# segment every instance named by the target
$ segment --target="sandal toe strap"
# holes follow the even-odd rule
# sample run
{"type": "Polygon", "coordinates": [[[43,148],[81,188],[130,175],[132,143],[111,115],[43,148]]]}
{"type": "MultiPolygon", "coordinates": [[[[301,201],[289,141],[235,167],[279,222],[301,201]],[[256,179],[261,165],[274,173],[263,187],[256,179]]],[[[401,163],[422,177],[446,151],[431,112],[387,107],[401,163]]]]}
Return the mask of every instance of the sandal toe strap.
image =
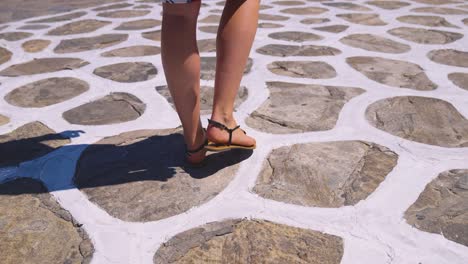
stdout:
{"type": "Polygon", "coordinates": [[[209,119],[208,118],[208,123],[218,128],[225,130],[229,133],[229,137],[228,144],[226,145],[231,145],[232,141],[232,135],[234,131],[240,128],[240,125],[238,125],[235,127],[231,129],[232,128],[229,128],[223,124],[213,120],[209,119]]]}

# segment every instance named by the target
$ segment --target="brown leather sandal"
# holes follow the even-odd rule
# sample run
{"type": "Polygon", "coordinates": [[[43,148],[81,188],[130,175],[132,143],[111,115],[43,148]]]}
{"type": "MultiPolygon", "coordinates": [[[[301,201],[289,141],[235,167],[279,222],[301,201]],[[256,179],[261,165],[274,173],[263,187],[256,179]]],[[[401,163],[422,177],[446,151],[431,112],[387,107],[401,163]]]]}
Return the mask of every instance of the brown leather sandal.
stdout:
{"type": "MultiPolygon", "coordinates": [[[[226,131],[229,133],[229,139],[227,144],[223,143],[219,143],[208,141],[207,145],[204,148],[210,151],[222,151],[232,149],[243,149],[252,150],[256,148],[255,144],[250,146],[234,144],[232,144],[232,135],[234,131],[240,128],[240,126],[239,125],[231,129],[227,127],[223,124],[213,120],[209,119],[208,118],[208,123],[213,126],[226,131]]],[[[245,134],[247,133],[241,129],[244,133],[245,134]]]]}

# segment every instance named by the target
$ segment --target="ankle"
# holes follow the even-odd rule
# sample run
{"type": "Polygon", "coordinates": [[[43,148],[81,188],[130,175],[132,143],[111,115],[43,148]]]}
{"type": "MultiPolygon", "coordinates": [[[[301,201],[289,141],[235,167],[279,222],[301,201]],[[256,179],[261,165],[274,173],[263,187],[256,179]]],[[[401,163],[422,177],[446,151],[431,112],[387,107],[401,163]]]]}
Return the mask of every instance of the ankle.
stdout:
{"type": "Polygon", "coordinates": [[[213,120],[223,124],[229,127],[236,124],[236,122],[232,114],[217,114],[213,113],[211,117],[211,120],[213,120]]]}

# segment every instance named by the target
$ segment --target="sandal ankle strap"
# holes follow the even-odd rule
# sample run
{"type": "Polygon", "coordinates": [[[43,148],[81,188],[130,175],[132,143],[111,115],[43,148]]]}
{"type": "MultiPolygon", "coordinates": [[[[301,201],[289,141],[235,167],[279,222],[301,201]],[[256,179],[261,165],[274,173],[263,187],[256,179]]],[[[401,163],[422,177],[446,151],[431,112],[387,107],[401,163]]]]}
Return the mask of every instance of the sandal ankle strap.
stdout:
{"type": "Polygon", "coordinates": [[[206,139],[203,144],[202,144],[197,148],[193,150],[190,150],[186,149],[186,152],[187,156],[191,156],[191,155],[200,151],[208,144],[208,140],[206,139]]]}
{"type": "Polygon", "coordinates": [[[209,119],[208,118],[208,122],[209,124],[221,129],[226,130],[229,134],[228,146],[229,145],[231,145],[232,141],[232,133],[239,128],[240,128],[240,125],[238,125],[235,127],[231,129],[229,128],[225,125],[216,121],[209,119]]]}

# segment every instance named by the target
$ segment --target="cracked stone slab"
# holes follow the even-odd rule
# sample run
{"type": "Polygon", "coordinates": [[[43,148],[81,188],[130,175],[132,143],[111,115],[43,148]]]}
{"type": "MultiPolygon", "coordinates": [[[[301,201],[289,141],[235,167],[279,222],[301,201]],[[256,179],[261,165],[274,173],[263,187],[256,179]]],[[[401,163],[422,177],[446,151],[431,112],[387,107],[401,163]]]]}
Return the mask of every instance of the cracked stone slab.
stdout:
{"type": "Polygon", "coordinates": [[[268,70],[276,74],[291,77],[301,78],[320,79],[328,79],[336,77],[337,74],[335,70],[332,66],[325,62],[319,61],[275,61],[267,65],[268,70]]]}
{"type": "Polygon", "coordinates": [[[40,19],[27,22],[29,23],[50,23],[67,21],[75,19],[83,16],[87,14],[86,12],[82,11],[78,12],[76,12],[68,14],[55,16],[42,19],[40,19]]]}
{"type": "Polygon", "coordinates": [[[335,33],[340,33],[348,29],[350,27],[346,25],[329,25],[331,26],[327,26],[317,27],[313,28],[313,29],[326,32],[335,33]]]}
{"type": "Polygon", "coordinates": [[[399,88],[405,88],[417,90],[433,90],[437,88],[437,84],[433,83],[426,75],[423,68],[416,64],[404,61],[375,57],[368,57],[360,56],[358,57],[350,57],[346,59],[346,62],[354,69],[358,71],[368,78],[379,83],[399,88]]]}
{"type": "Polygon", "coordinates": [[[127,3],[116,3],[118,4],[113,4],[101,7],[95,8],[94,7],[93,11],[105,11],[109,10],[120,9],[130,7],[134,5],[127,3]]]}
{"type": "Polygon", "coordinates": [[[25,39],[30,37],[34,35],[33,34],[28,32],[7,32],[3,33],[0,33],[0,40],[4,40],[14,42],[12,41],[17,41],[25,39]]]}
{"type": "Polygon", "coordinates": [[[463,23],[468,26],[468,18],[466,18],[462,20],[463,23]]]}
{"type": "Polygon", "coordinates": [[[34,159],[47,154],[62,146],[63,146],[71,142],[70,140],[65,138],[48,127],[41,122],[35,121],[26,124],[6,134],[0,135],[0,143],[2,150],[0,153],[0,167],[10,166],[14,166],[22,162],[34,159]]]}
{"type": "Polygon", "coordinates": [[[161,50],[162,49],[156,46],[144,45],[135,45],[137,46],[133,46],[116,49],[102,53],[101,56],[106,57],[133,57],[150,56],[160,54],[161,50]]]}
{"type": "Polygon", "coordinates": [[[292,7],[294,8],[289,8],[280,10],[281,13],[299,15],[316,15],[324,13],[328,11],[330,11],[329,10],[325,8],[315,7],[292,7]]]}
{"type": "Polygon", "coordinates": [[[312,41],[319,40],[323,39],[323,37],[313,33],[308,32],[294,31],[284,31],[282,32],[277,32],[271,33],[267,36],[274,39],[296,42],[312,41]]]}
{"type": "Polygon", "coordinates": [[[367,1],[366,4],[372,5],[383,9],[390,10],[401,9],[399,8],[405,7],[410,5],[410,3],[398,1],[393,1],[385,0],[383,1],[367,1]]]}
{"type": "Polygon", "coordinates": [[[4,125],[10,122],[10,119],[6,116],[0,114],[0,126],[4,125]]]}
{"type": "Polygon", "coordinates": [[[0,209],[2,213],[0,217],[1,232],[0,249],[2,253],[2,263],[8,264],[25,263],[90,263],[94,252],[94,247],[86,233],[68,211],[62,208],[39,181],[25,178],[15,180],[0,184],[0,209]]]}
{"type": "Polygon", "coordinates": [[[336,55],[341,54],[341,51],[335,48],[326,46],[308,45],[291,45],[273,44],[269,44],[264,46],[257,49],[256,52],[266,55],[285,57],[298,56],[332,56],[336,55]]]}
{"type": "Polygon", "coordinates": [[[142,33],[142,36],[143,38],[155,41],[160,41],[161,39],[161,30],[158,30],[154,31],[146,32],[142,33]]]}
{"type": "Polygon", "coordinates": [[[289,17],[280,15],[273,15],[264,13],[260,13],[259,16],[259,20],[276,21],[285,21],[289,19],[289,17]]]}
{"type": "Polygon", "coordinates": [[[392,35],[409,41],[421,44],[446,44],[454,42],[462,38],[463,34],[452,32],[436,30],[429,30],[421,28],[400,27],[386,31],[392,35]]]}
{"type": "Polygon", "coordinates": [[[68,77],[59,78],[55,77],[41,80],[30,83],[17,88],[8,93],[5,97],[5,100],[10,104],[21,107],[29,107],[33,108],[44,107],[66,101],[79,95],[85,92],[89,89],[88,83],[80,79],[68,77]]]}
{"type": "Polygon", "coordinates": [[[349,22],[362,25],[373,26],[382,26],[387,25],[387,23],[380,19],[379,15],[377,14],[365,13],[351,13],[349,14],[340,14],[336,15],[337,17],[345,20],[349,22]]]}
{"type": "Polygon", "coordinates": [[[410,206],[406,211],[404,215],[408,223],[420,230],[441,235],[450,240],[468,247],[468,169],[456,169],[448,171],[442,172],[438,177],[430,182],[419,196],[415,203],[410,206]]]}
{"type": "Polygon", "coordinates": [[[86,125],[103,125],[121,123],[131,121],[137,119],[144,113],[146,106],[142,101],[132,94],[117,92],[119,93],[112,93],[96,100],[71,109],[63,113],[63,118],[71,124],[86,125]]]}
{"type": "Polygon", "coordinates": [[[428,13],[444,15],[467,15],[468,13],[468,11],[464,10],[451,8],[443,7],[418,7],[420,8],[415,8],[410,10],[410,11],[420,13],[428,13]]]}
{"type": "Polygon", "coordinates": [[[357,11],[371,11],[373,10],[369,8],[364,6],[352,3],[346,2],[334,2],[330,3],[323,3],[321,4],[330,7],[332,7],[346,10],[357,11]]]}
{"type": "Polygon", "coordinates": [[[141,19],[139,20],[124,22],[114,29],[117,30],[139,30],[152,28],[161,25],[161,21],[160,20],[152,19],[141,19]]]}
{"type": "Polygon", "coordinates": [[[370,34],[353,34],[342,38],[340,40],[342,43],[353,47],[376,52],[391,53],[396,54],[408,52],[411,48],[410,46],[399,42],[393,41],[393,40],[376,35],[370,34]]]}
{"type": "Polygon", "coordinates": [[[20,30],[37,30],[49,28],[51,27],[48,25],[33,24],[31,25],[25,25],[18,28],[20,30]]]}
{"type": "Polygon", "coordinates": [[[407,16],[403,16],[397,17],[397,20],[404,23],[414,24],[432,27],[451,27],[456,28],[458,27],[448,22],[445,18],[438,16],[432,16],[410,15],[405,15],[407,16]]]}
{"type": "Polygon", "coordinates": [[[0,65],[4,63],[9,61],[11,58],[13,54],[12,52],[11,52],[7,49],[0,47],[0,65]]]}
{"type": "Polygon", "coordinates": [[[7,68],[0,72],[0,76],[6,76],[13,77],[27,75],[39,74],[44,73],[55,72],[63,70],[70,70],[80,68],[84,66],[89,64],[89,62],[76,58],[67,58],[45,58],[35,59],[24,63],[18,64],[13,65],[7,68]]]}
{"type": "Polygon", "coordinates": [[[219,24],[221,19],[221,16],[219,15],[208,15],[208,16],[198,21],[198,22],[203,23],[210,23],[219,24]]]}
{"type": "Polygon", "coordinates": [[[51,44],[51,41],[50,40],[40,39],[33,39],[35,40],[30,40],[23,43],[22,46],[23,50],[26,52],[34,53],[43,51],[45,49],[51,44]]]}
{"type": "MultiPolygon", "coordinates": [[[[214,91],[214,87],[206,86],[200,86],[200,109],[201,115],[206,115],[211,114],[213,105],[214,91]]],[[[235,112],[239,106],[247,99],[248,95],[248,91],[245,86],[241,86],[238,90],[235,100],[234,105],[235,112]]],[[[156,91],[163,96],[174,109],[175,111],[175,106],[171,95],[168,88],[165,84],[164,86],[157,86],[156,91]]]]}
{"type": "Polygon", "coordinates": [[[78,162],[74,181],[78,188],[87,195],[88,199],[102,208],[112,216],[127,221],[149,222],[159,220],[185,212],[191,208],[203,204],[221,192],[234,177],[238,167],[238,163],[248,157],[252,152],[240,151],[234,151],[219,153],[214,153],[207,156],[206,165],[201,168],[190,168],[184,163],[185,155],[185,146],[181,129],[165,129],[161,130],[140,130],[126,132],[116,136],[106,138],[90,145],[82,154],[78,162]]]}
{"type": "Polygon", "coordinates": [[[283,134],[288,133],[300,133],[314,131],[320,131],[332,129],[335,125],[339,116],[341,110],[346,103],[353,98],[365,92],[363,89],[351,87],[342,87],[280,82],[267,82],[267,86],[269,90],[270,94],[267,100],[246,119],[246,123],[251,127],[267,133],[283,134]]]}
{"type": "Polygon", "coordinates": [[[218,26],[216,25],[204,25],[206,26],[202,26],[198,27],[200,31],[207,33],[209,33],[216,34],[218,30],[218,26]]]}
{"type": "Polygon", "coordinates": [[[398,155],[385,147],[374,143],[359,141],[338,141],[330,142],[299,144],[279,148],[272,151],[264,162],[263,167],[253,190],[262,197],[273,200],[305,206],[326,207],[333,208],[357,204],[360,200],[364,200],[374,191],[397,164],[398,155]]]}
{"type": "Polygon", "coordinates": [[[273,23],[258,23],[258,28],[279,28],[284,27],[284,25],[273,23]]]}
{"type": "Polygon", "coordinates": [[[398,137],[417,142],[432,145],[443,147],[452,148],[468,147],[468,121],[451,103],[435,98],[412,96],[400,96],[381,100],[369,105],[366,111],[366,117],[370,124],[379,129],[398,137]]]}
{"type": "Polygon", "coordinates": [[[463,89],[468,90],[468,73],[464,73],[459,72],[455,73],[450,73],[448,76],[449,80],[451,81],[457,86],[463,89]]]}
{"type": "Polygon", "coordinates": [[[456,50],[454,49],[442,49],[438,50],[434,50],[428,53],[428,58],[433,61],[437,63],[453,66],[462,67],[468,67],[468,52],[456,50]]]}
{"type": "Polygon", "coordinates": [[[220,222],[212,222],[196,228],[178,234],[162,245],[155,254],[153,260],[155,264],[164,263],[170,264],[181,263],[250,263],[254,264],[265,263],[299,263],[322,264],[340,264],[344,251],[342,238],[313,230],[303,229],[257,219],[247,220],[233,219],[220,222]]]}
{"type": "Polygon", "coordinates": [[[199,50],[199,52],[215,52],[216,50],[216,39],[212,38],[214,39],[201,39],[197,41],[197,45],[199,50]]]}
{"type": "Polygon", "coordinates": [[[459,3],[463,3],[463,1],[451,0],[413,0],[414,2],[425,3],[423,4],[440,5],[450,4],[459,3]]]}
{"type": "Polygon", "coordinates": [[[312,24],[320,24],[328,22],[332,21],[331,20],[327,18],[305,18],[307,19],[302,19],[300,22],[303,24],[309,25],[312,24]]]}
{"type": "Polygon", "coordinates": [[[152,11],[148,10],[120,10],[116,11],[111,11],[99,13],[96,15],[100,17],[113,18],[130,18],[144,16],[150,13],[152,11]]]}
{"type": "Polygon", "coordinates": [[[94,74],[104,78],[118,82],[127,83],[131,83],[145,81],[152,79],[157,75],[157,70],[155,66],[151,63],[145,62],[124,62],[120,63],[108,65],[97,68],[93,71],[94,74]]]}
{"type": "Polygon", "coordinates": [[[282,6],[297,6],[304,5],[306,4],[302,1],[294,1],[290,0],[292,1],[276,1],[272,2],[272,4],[282,6]]]}
{"type": "Polygon", "coordinates": [[[68,39],[62,40],[59,44],[53,51],[60,54],[67,53],[72,53],[97,49],[100,49],[116,45],[125,41],[129,38],[127,34],[102,34],[102,35],[91,37],[85,37],[72,39],[68,39]]]}
{"type": "MultiPolygon", "coordinates": [[[[201,57],[201,79],[206,80],[214,80],[215,76],[216,64],[216,57],[201,57]]],[[[246,74],[250,72],[253,62],[254,61],[250,58],[249,57],[243,73],[246,74]]]]}
{"type": "Polygon", "coordinates": [[[92,19],[85,19],[83,20],[71,22],[53,29],[48,32],[47,35],[61,36],[66,35],[79,34],[93,32],[107,25],[111,24],[111,22],[92,19]]]}

